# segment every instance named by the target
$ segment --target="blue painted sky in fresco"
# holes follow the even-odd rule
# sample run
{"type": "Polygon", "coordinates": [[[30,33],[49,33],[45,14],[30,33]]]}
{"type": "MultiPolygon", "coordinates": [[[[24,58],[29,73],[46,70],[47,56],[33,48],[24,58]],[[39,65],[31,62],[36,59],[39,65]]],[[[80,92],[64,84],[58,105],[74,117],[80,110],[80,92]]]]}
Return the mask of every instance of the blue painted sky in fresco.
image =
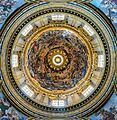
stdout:
{"type": "MultiPolygon", "coordinates": [[[[16,0],[18,1],[16,5],[12,7],[13,9],[13,11],[12,12],[25,3],[24,0],[16,0]]],[[[1,25],[0,23],[0,29],[4,23],[4,21],[1,25]]]]}
{"type": "MultiPolygon", "coordinates": [[[[17,112],[20,117],[21,118],[23,118],[20,120],[26,120],[27,116],[26,116],[23,114],[17,111],[17,112]]],[[[4,96],[2,92],[0,90],[0,99],[3,98],[4,98],[4,96]]],[[[0,120],[1,120],[1,119],[0,118],[0,120]]]]}
{"type": "MultiPolygon", "coordinates": [[[[110,100],[105,104],[105,106],[103,107],[104,109],[109,110],[109,109],[111,105],[117,105],[117,96],[115,95],[115,93],[113,93],[113,95],[111,96],[110,100]]],[[[17,0],[19,2],[13,7],[13,11],[16,10],[19,7],[25,3],[24,0],[17,0]]],[[[100,4],[102,0],[94,0],[91,3],[94,4],[96,7],[100,7],[100,4]]],[[[96,117],[95,115],[93,115],[91,116],[91,120],[100,120],[102,118],[99,116],[96,117]]],[[[19,115],[25,118],[26,118],[24,115],[21,114],[20,112],[19,115]]],[[[3,94],[0,92],[0,97],[3,97],[3,94]]],[[[0,24],[0,29],[2,27],[3,24],[0,24]]],[[[104,12],[107,13],[108,11],[106,11],[106,8],[104,12]]],[[[117,27],[117,26],[114,26],[117,27]]],[[[117,24],[116,25],[117,25],[117,24]]]]}
{"type": "MultiPolygon", "coordinates": [[[[110,109],[109,111],[110,107],[111,107],[115,106],[117,110],[117,97],[115,93],[113,93],[113,94],[106,104],[104,105],[103,109],[104,109],[110,112],[110,109]]],[[[94,114],[90,117],[91,119],[92,120],[102,120],[102,117],[100,115],[96,116],[94,114]]]]}
{"type": "Polygon", "coordinates": [[[96,6],[99,7],[102,0],[93,0],[91,3],[96,6]]]}

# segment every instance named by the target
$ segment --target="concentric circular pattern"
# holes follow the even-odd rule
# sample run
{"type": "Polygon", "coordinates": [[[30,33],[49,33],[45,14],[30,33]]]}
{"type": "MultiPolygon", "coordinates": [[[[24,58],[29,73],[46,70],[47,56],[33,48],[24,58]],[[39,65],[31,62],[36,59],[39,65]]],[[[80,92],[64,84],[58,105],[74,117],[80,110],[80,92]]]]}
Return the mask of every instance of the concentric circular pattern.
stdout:
{"type": "Polygon", "coordinates": [[[92,5],[87,3],[87,4],[81,3],[83,4],[63,3],[65,4],[57,3],[41,3],[41,5],[35,5],[30,3],[24,5],[9,18],[2,29],[1,34],[2,45],[1,62],[1,71],[3,78],[3,87],[4,93],[9,99],[9,101],[16,105],[16,107],[29,116],[34,116],[51,117],[64,119],[64,117],[83,116],[87,116],[92,113],[100,107],[108,99],[111,94],[113,86],[115,61],[115,51],[114,46],[115,32],[113,27],[107,17],[92,5]]]}
{"type": "MultiPolygon", "coordinates": [[[[50,61],[52,62],[52,64],[54,64],[55,66],[60,66],[61,64],[63,64],[63,61],[65,61],[63,60],[63,56],[61,56],[60,54],[58,54],[52,57],[52,60],[51,60],[51,57],[50,60],[48,60],[48,63],[50,63],[50,61]]],[[[50,66],[52,69],[53,67],[51,67],[51,63],[50,66]]],[[[60,70],[60,69],[57,69],[57,70],[60,70]]],[[[59,52],[59,50],[57,52],[59,52]]],[[[66,61],[68,61],[68,59],[66,61]]],[[[65,67],[65,66],[62,66],[65,67]]],[[[49,58],[48,58],[49,59],[49,58]]],[[[55,68],[54,68],[55,69],[55,68]]]]}
{"type": "Polygon", "coordinates": [[[58,48],[54,48],[51,50],[50,51],[46,57],[47,57],[47,62],[50,68],[55,71],[61,71],[65,69],[69,61],[67,56],[66,53],[67,55],[66,51],[61,49],[62,48],[56,47],[58,48]]]}
{"type": "Polygon", "coordinates": [[[88,51],[86,47],[77,36],[73,33],[69,31],[63,30],[50,30],[44,33],[39,36],[38,40],[34,41],[29,49],[29,70],[33,78],[37,81],[38,81],[41,86],[41,87],[45,88],[49,90],[66,90],[72,88],[85,76],[88,66],[88,51]]]}

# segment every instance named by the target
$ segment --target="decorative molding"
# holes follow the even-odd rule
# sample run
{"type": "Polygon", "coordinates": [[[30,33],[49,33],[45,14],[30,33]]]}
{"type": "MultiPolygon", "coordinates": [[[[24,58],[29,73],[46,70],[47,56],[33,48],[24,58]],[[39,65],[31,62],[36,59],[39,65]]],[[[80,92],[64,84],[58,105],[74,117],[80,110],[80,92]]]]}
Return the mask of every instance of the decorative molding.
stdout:
{"type": "Polygon", "coordinates": [[[84,2],[88,3],[92,1],[93,0],[25,0],[25,2],[37,3],[38,4],[42,2],[51,2],[58,3],[56,2],[60,3],[64,2],[62,3],[67,2],[75,2],[79,4],[80,3],[84,3],[84,2]]]}
{"type": "Polygon", "coordinates": [[[2,88],[2,82],[0,77],[0,92],[2,88]]]}
{"type": "Polygon", "coordinates": [[[115,59],[115,73],[116,75],[114,83],[114,89],[117,96],[117,50],[116,48],[115,59]]]}
{"type": "Polygon", "coordinates": [[[116,48],[115,57],[115,66],[116,78],[117,80],[117,50],[116,48]]]}
{"type": "Polygon", "coordinates": [[[33,120],[37,119],[42,120],[48,120],[50,119],[39,117],[29,117],[25,120],[33,120]]]}
{"type": "Polygon", "coordinates": [[[29,117],[25,120],[33,120],[37,119],[42,120],[78,120],[76,119],[85,120],[90,120],[90,118],[88,117],[82,117],[78,116],[74,118],[47,118],[35,117],[29,117]]]}

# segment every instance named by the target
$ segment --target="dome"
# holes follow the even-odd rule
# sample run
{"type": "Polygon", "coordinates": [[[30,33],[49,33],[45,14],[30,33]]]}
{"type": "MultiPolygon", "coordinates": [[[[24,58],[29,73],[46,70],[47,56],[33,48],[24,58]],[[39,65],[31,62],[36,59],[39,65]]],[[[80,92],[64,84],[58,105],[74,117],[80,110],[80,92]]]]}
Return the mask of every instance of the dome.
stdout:
{"type": "Polygon", "coordinates": [[[88,2],[71,2],[67,1],[58,1],[54,2],[50,1],[44,1],[40,3],[40,1],[35,1],[39,4],[31,3],[29,1],[13,13],[5,23],[1,31],[2,44],[1,61],[1,68],[4,94],[14,106],[25,114],[29,116],[37,117],[42,116],[52,118],[61,118],[62,120],[68,117],[77,116],[83,117],[84,116],[88,116],[101,107],[106,101],[112,93],[113,86],[113,76],[115,73],[115,49],[113,43],[115,39],[115,30],[109,19],[98,9],[87,1],[88,2]]]}

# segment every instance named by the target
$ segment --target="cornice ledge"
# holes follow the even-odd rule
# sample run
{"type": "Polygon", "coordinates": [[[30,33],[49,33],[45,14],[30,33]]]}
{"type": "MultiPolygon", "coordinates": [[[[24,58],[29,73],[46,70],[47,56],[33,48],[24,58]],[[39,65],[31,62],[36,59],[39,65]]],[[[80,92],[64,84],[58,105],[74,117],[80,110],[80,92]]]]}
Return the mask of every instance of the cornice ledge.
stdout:
{"type": "Polygon", "coordinates": [[[60,3],[73,2],[78,4],[83,3],[89,3],[93,0],[25,0],[25,2],[32,3],[40,4],[42,2],[49,2],[56,3],[60,3]]]}

